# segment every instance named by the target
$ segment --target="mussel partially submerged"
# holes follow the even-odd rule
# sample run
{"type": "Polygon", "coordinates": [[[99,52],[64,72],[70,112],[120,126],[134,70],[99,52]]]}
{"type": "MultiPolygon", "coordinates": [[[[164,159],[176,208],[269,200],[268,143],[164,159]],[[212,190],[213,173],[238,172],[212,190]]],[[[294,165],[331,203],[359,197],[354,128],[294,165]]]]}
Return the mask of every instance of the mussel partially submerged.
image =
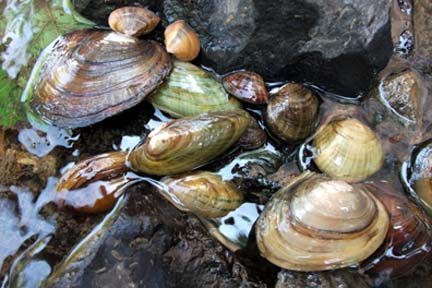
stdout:
{"type": "Polygon", "coordinates": [[[209,218],[220,217],[224,216],[242,204],[243,196],[236,188],[234,184],[228,181],[224,181],[221,176],[215,173],[201,171],[190,174],[174,176],[175,177],[165,177],[161,180],[166,186],[167,191],[160,191],[164,196],[180,210],[193,213],[199,216],[209,218]]]}
{"type": "Polygon", "coordinates": [[[29,101],[30,108],[50,123],[63,128],[71,128],[87,126],[119,113],[137,104],[162,83],[163,79],[170,73],[172,64],[170,57],[163,47],[156,42],[136,39],[116,32],[97,30],[83,30],[70,33],[55,40],[48,50],[34,87],[30,87],[32,96],[29,101]]]}
{"type": "Polygon", "coordinates": [[[384,206],[363,184],[349,184],[344,181],[330,179],[326,176],[305,172],[275,194],[266,206],[264,213],[260,215],[256,225],[256,234],[258,247],[264,257],[272,263],[288,270],[307,271],[314,271],[327,270],[350,266],[358,263],[365,259],[375,252],[384,241],[389,225],[389,218],[384,206]]]}
{"type": "Polygon", "coordinates": [[[153,175],[170,175],[185,172],[203,165],[225,152],[231,145],[235,143],[246,130],[249,123],[249,114],[243,110],[229,110],[205,113],[196,117],[187,117],[167,122],[151,132],[147,137],[145,142],[139,146],[130,153],[128,158],[131,168],[137,171],[153,175]]]}

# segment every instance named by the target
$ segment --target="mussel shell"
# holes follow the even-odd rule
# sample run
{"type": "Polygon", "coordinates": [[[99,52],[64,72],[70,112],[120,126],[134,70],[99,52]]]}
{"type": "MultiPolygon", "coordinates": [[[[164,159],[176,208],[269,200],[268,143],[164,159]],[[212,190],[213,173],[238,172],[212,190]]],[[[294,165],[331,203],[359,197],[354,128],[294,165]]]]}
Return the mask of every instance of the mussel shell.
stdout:
{"type": "Polygon", "coordinates": [[[228,181],[224,181],[221,176],[215,173],[201,171],[195,173],[170,177],[165,177],[160,181],[167,186],[167,191],[161,191],[164,196],[180,210],[193,213],[199,216],[209,218],[222,217],[239,207],[243,200],[243,196],[236,188],[234,184],[228,181]]]}
{"type": "Polygon", "coordinates": [[[190,26],[183,20],[177,20],[167,26],[165,32],[164,31],[165,40],[164,42],[168,52],[174,54],[177,59],[185,61],[190,61],[194,59],[198,56],[200,49],[200,41],[198,36],[191,26],[190,26]]]}
{"type": "Polygon", "coordinates": [[[114,115],[137,104],[162,83],[163,79],[170,73],[172,63],[169,56],[161,45],[153,41],[146,41],[133,38],[114,32],[98,30],[82,30],[59,37],[54,43],[42,67],[29,104],[32,109],[46,120],[59,127],[71,128],[87,126],[114,115]]]}
{"type": "Polygon", "coordinates": [[[57,193],[54,198],[54,202],[59,208],[67,207],[82,213],[97,213],[104,212],[112,208],[120,195],[117,195],[116,192],[132,183],[132,179],[121,177],[129,170],[125,164],[126,156],[126,152],[112,152],[95,156],[80,162],[74,166],[64,174],[60,178],[56,186],[57,193]]]}
{"type": "Polygon", "coordinates": [[[122,7],[115,10],[109,15],[108,21],[109,25],[114,31],[125,34],[125,35],[138,37],[138,36],[149,33],[157,26],[160,21],[159,17],[151,11],[146,8],[142,7],[132,6],[125,6],[127,7],[122,7]]]}
{"type": "Polygon", "coordinates": [[[238,71],[226,75],[223,79],[223,86],[230,94],[234,96],[240,100],[253,104],[265,104],[268,100],[268,96],[263,78],[258,74],[254,72],[250,71],[238,71]]]}
{"type": "Polygon", "coordinates": [[[146,141],[131,152],[128,158],[131,168],[137,171],[153,175],[170,175],[185,172],[203,165],[225,152],[230,146],[236,142],[245,131],[249,122],[249,114],[243,110],[230,110],[226,111],[208,112],[196,117],[187,117],[167,122],[151,132],[147,137],[146,141]]]}
{"type": "Polygon", "coordinates": [[[265,211],[260,216],[257,222],[256,229],[257,243],[262,255],[269,261],[278,266],[289,270],[306,271],[320,271],[350,266],[358,263],[370,256],[383,242],[388,229],[389,221],[388,215],[382,203],[362,184],[351,184],[338,180],[332,180],[326,176],[305,172],[275,194],[266,206],[265,211]]]}
{"type": "Polygon", "coordinates": [[[249,126],[248,124],[247,130],[243,134],[238,141],[238,145],[245,149],[255,149],[265,144],[267,140],[267,136],[265,132],[260,126],[255,118],[251,117],[250,116],[249,126]]]}
{"type": "Polygon", "coordinates": [[[264,117],[267,126],[275,136],[289,143],[296,142],[305,138],[312,134],[319,120],[319,100],[315,93],[300,84],[293,83],[289,83],[280,88],[276,95],[272,96],[268,102],[264,117]]]}
{"type": "Polygon", "coordinates": [[[368,188],[379,198],[386,208],[390,216],[390,226],[384,244],[369,258],[362,264],[362,270],[380,278],[394,278],[406,275],[410,273],[429,255],[432,250],[432,226],[428,217],[423,213],[419,207],[410,201],[397,191],[388,183],[379,182],[367,184],[368,188]]]}
{"type": "Polygon", "coordinates": [[[152,95],[148,98],[154,107],[166,112],[176,118],[201,115],[204,112],[222,110],[230,110],[239,109],[242,105],[234,98],[229,96],[225,91],[223,86],[202,69],[190,63],[177,60],[173,61],[173,70],[163,85],[158,89],[156,93],[152,95]]]}
{"type": "Polygon", "coordinates": [[[314,161],[319,169],[335,179],[341,179],[352,182],[356,182],[365,179],[376,172],[382,167],[384,159],[384,152],[380,141],[373,131],[366,125],[357,119],[353,118],[347,118],[345,119],[336,119],[329,122],[322,126],[316,133],[313,144],[317,151],[314,161]]]}

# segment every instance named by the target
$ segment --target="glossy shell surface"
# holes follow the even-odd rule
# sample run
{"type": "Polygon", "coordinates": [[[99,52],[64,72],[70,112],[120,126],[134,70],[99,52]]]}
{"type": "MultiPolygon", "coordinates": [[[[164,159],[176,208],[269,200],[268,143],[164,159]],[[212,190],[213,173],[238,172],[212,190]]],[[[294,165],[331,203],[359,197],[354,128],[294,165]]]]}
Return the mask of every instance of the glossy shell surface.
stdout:
{"type": "Polygon", "coordinates": [[[239,72],[234,72],[227,75],[223,77],[223,86],[230,94],[234,96],[240,100],[253,104],[265,104],[268,100],[268,96],[263,78],[258,74],[254,72],[250,71],[237,71],[239,72]]]}
{"type": "Polygon", "coordinates": [[[160,21],[159,17],[151,11],[143,7],[131,6],[125,6],[127,7],[122,7],[115,10],[111,13],[108,19],[109,26],[115,31],[129,36],[133,36],[137,37],[144,34],[150,33],[157,26],[160,21]]]}
{"type": "Polygon", "coordinates": [[[57,126],[65,128],[71,128],[87,126],[119,113],[141,102],[144,98],[161,84],[163,80],[170,72],[172,63],[169,56],[161,45],[153,41],[138,40],[115,32],[96,30],[81,30],[58,38],[53,44],[42,66],[29,103],[31,109],[45,120],[57,126]]]}
{"type": "Polygon", "coordinates": [[[174,54],[177,59],[185,61],[190,61],[194,59],[198,56],[200,49],[200,41],[198,36],[191,26],[190,26],[183,20],[179,20],[172,23],[167,26],[164,34],[165,38],[165,45],[169,53],[174,54]]]}

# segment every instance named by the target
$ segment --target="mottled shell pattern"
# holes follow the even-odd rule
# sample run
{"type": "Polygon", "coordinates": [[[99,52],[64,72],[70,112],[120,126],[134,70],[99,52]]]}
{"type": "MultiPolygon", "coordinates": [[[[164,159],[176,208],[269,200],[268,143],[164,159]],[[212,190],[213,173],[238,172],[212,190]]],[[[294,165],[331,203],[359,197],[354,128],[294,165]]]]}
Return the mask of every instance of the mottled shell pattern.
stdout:
{"type": "Polygon", "coordinates": [[[320,170],[335,179],[341,179],[352,182],[356,182],[365,179],[375,173],[382,167],[384,159],[384,154],[381,142],[375,133],[365,124],[355,118],[347,118],[345,119],[337,119],[333,120],[321,127],[317,132],[314,139],[314,146],[317,150],[314,162],[320,170]]]}
{"type": "Polygon", "coordinates": [[[167,191],[161,191],[164,196],[180,210],[193,213],[199,216],[209,218],[222,217],[239,207],[243,200],[243,195],[236,188],[234,184],[228,181],[224,181],[221,176],[215,173],[199,171],[195,173],[170,177],[165,177],[160,181],[167,186],[167,191]]]}
{"type": "Polygon", "coordinates": [[[347,267],[360,262],[368,257],[377,250],[384,240],[389,226],[389,217],[382,203],[362,184],[349,184],[343,181],[330,179],[326,176],[305,172],[276,193],[267,204],[264,212],[260,216],[256,225],[257,244],[262,256],[277,266],[290,270],[305,271],[319,271],[347,267]]]}
{"type": "Polygon", "coordinates": [[[131,152],[128,158],[130,163],[131,168],[137,171],[153,175],[169,175],[186,172],[203,165],[225,152],[230,146],[236,142],[245,131],[249,123],[249,114],[243,110],[230,110],[228,111],[220,111],[205,113],[199,116],[182,118],[165,123],[154,130],[147,136],[146,141],[131,152]]]}
{"type": "Polygon", "coordinates": [[[240,100],[253,104],[266,104],[268,100],[268,96],[264,80],[260,75],[254,72],[250,71],[238,71],[229,74],[223,77],[223,86],[230,94],[234,96],[240,100]]]}
{"type": "Polygon", "coordinates": [[[108,21],[110,27],[115,31],[126,35],[131,36],[137,37],[152,32],[157,25],[161,21],[159,17],[151,11],[146,8],[142,7],[132,6],[126,6],[117,9],[112,12],[109,16],[108,21]]]}

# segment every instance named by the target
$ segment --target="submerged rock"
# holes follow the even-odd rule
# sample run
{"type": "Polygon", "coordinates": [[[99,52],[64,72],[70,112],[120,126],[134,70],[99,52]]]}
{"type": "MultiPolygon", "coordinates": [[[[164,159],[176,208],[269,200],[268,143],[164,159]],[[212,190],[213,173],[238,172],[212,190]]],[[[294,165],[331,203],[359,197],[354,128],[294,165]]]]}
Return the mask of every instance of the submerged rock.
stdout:
{"type": "Polygon", "coordinates": [[[355,96],[367,90],[374,73],[384,67],[391,54],[392,48],[389,20],[389,11],[392,1],[388,0],[347,1],[337,0],[326,1],[322,0],[290,1],[237,0],[233,1],[213,0],[185,1],[177,0],[164,0],[163,5],[163,12],[169,23],[179,19],[184,19],[198,32],[208,64],[222,74],[236,68],[249,69],[262,75],[267,81],[284,80],[306,81],[321,85],[334,92],[347,96],[355,96]]]}

